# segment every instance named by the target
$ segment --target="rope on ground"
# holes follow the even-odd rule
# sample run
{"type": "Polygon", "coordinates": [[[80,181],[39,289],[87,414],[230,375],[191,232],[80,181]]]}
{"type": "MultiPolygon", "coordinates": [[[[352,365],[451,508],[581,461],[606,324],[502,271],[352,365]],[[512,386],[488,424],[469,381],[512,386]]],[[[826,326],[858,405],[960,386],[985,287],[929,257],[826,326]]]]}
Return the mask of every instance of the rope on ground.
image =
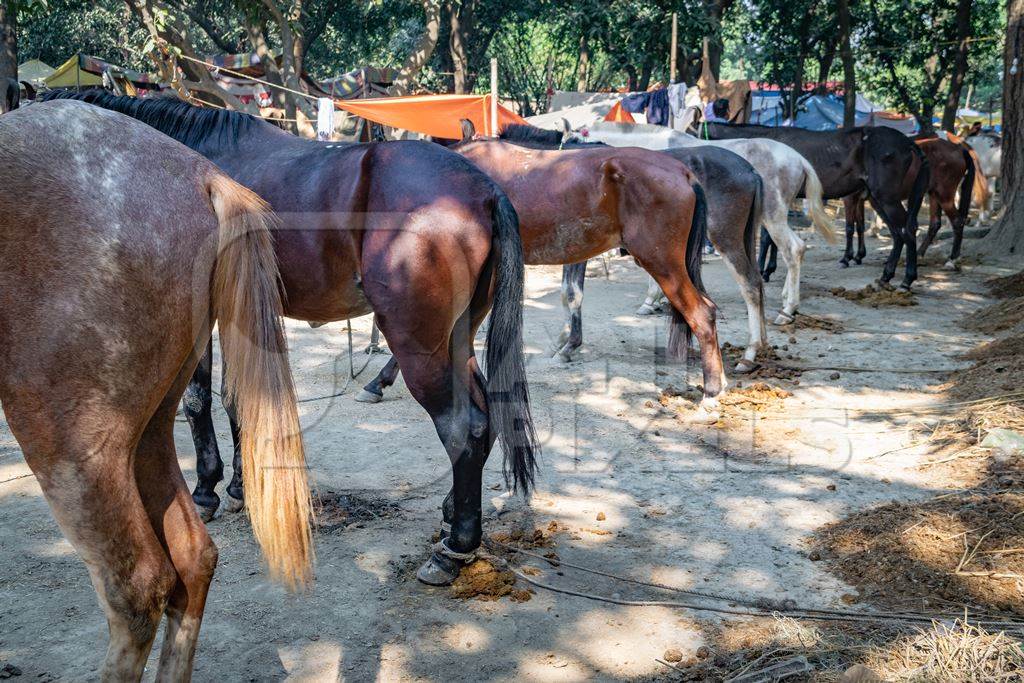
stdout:
{"type": "Polygon", "coordinates": [[[0,485],[4,484],[18,480],[36,476],[33,473],[29,473],[25,474],[16,476],[0,481],[0,485]]]}
{"type": "MultiPolygon", "coordinates": [[[[811,620],[840,621],[916,623],[930,624],[934,621],[960,618],[960,615],[941,615],[907,612],[878,612],[866,613],[832,609],[800,608],[794,600],[781,601],[733,597],[715,593],[688,590],[658,583],[634,579],[547,557],[486,538],[486,544],[498,547],[514,553],[526,555],[543,561],[553,566],[566,567],[620,581],[715,601],[746,605],[745,609],[704,605],[678,601],[663,601],[629,600],[572,590],[544,583],[525,574],[515,567],[510,567],[514,574],[526,582],[543,589],[598,601],[628,606],[664,606],[745,616],[767,616],[782,614],[811,620]]],[[[995,628],[1024,632],[1024,620],[999,621],[995,620],[977,620],[981,624],[995,628]]]]}

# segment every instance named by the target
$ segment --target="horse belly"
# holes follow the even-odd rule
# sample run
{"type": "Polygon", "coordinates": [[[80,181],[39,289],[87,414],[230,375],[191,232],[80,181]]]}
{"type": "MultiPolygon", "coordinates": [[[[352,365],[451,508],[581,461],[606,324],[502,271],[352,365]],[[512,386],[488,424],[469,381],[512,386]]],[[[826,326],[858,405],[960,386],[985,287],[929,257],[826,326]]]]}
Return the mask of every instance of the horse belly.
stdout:
{"type": "Polygon", "coordinates": [[[621,242],[621,236],[618,231],[612,229],[607,220],[599,218],[583,217],[577,219],[535,230],[523,229],[523,242],[525,262],[530,265],[558,265],[576,263],[593,257],[619,246],[621,242]]]}

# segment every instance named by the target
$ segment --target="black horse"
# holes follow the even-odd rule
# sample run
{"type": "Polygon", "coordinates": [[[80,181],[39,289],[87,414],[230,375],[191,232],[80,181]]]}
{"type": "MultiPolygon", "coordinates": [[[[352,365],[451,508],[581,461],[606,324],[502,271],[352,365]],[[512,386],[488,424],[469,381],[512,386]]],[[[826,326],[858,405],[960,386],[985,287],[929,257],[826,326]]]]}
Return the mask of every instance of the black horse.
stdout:
{"type": "Polygon", "coordinates": [[[21,96],[19,82],[15,79],[6,77],[3,81],[3,97],[0,103],[0,107],[2,107],[2,114],[18,108],[21,96]]]}
{"type": "MultiPolygon", "coordinates": [[[[894,129],[883,127],[860,127],[830,131],[812,131],[799,128],[720,124],[703,122],[694,131],[700,137],[710,139],[768,138],[791,146],[808,159],[819,176],[826,199],[845,198],[866,194],[873,207],[887,224],[893,237],[893,246],[880,279],[886,285],[893,278],[903,247],[907,248],[906,272],[901,288],[908,289],[917,277],[917,253],[916,238],[919,211],[929,186],[930,171],[928,161],[913,141],[894,129]],[[902,197],[908,197],[907,209],[902,204],[902,197]]],[[[845,267],[852,260],[859,264],[865,255],[863,219],[856,221],[852,201],[846,201],[846,250],[840,263],[845,267]],[[852,241],[855,229],[859,239],[859,249],[854,257],[852,241]]],[[[763,246],[761,268],[765,271],[763,246]]]]}

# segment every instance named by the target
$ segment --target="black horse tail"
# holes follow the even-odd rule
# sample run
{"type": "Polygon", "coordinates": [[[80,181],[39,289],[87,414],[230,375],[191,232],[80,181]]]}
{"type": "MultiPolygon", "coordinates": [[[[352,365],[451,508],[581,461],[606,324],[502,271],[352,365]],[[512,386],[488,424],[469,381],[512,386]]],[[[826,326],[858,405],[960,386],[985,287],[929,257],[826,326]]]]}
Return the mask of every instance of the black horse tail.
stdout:
{"type": "Polygon", "coordinates": [[[908,200],[907,211],[907,223],[905,227],[908,236],[916,233],[918,221],[918,213],[929,188],[930,178],[930,164],[927,157],[918,145],[911,143],[914,151],[921,163],[908,200]],[[913,231],[909,230],[913,225],[913,231]]]}
{"type": "MultiPolygon", "coordinates": [[[[707,204],[704,190],[698,182],[691,185],[695,195],[695,204],[691,226],[686,244],[685,265],[689,279],[702,295],[706,293],[702,279],[702,254],[707,234],[707,204]]],[[[666,352],[667,356],[683,359],[687,358],[693,331],[679,310],[673,306],[673,313],[670,325],[666,352]]]]}
{"type": "Polygon", "coordinates": [[[961,149],[966,166],[966,174],[960,185],[958,213],[961,224],[966,224],[972,198],[972,194],[975,181],[976,172],[974,159],[971,154],[970,148],[965,145],[961,145],[961,149]]]}
{"type": "MultiPolygon", "coordinates": [[[[753,201],[744,230],[744,250],[751,267],[754,271],[753,276],[758,283],[758,297],[760,310],[764,311],[764,288],[760,270],[758,266],[756,249],[758,229],[762,224],[763,215],[764,183],[760,174],[755,174],[755,189],[753,201]]],[[[771,237],[762,226],[764,237],[770,241],[771,237]]]]}
{"type": "Polygon", "coordinates": [[[495,290],[488,331],[486,356],[488,404],[492,434],[501,437],[504,453],[503,470],[507,486],[510,479],[514,490],[528,493],[534,482],[540,448],[532,420],[523,351],[523,290],[525,271],[518,217],[511,203],[503,193],[499,193],[492,213],[492,266],[495,270],[495,290]]]}

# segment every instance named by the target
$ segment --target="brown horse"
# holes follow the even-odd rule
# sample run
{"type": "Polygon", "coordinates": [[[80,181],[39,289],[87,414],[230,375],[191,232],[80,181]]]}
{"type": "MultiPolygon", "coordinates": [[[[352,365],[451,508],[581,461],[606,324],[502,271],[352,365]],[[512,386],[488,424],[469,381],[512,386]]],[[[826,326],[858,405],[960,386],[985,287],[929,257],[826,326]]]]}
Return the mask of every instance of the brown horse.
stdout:
{"type": "MultiPolygon", "coordinates": [[[[546,149],[546,142],[533,148],[501,140],[481,139],[457,144],[453,148],[491,176],[509,196],[519,215],[526,264],[575,264],[614,248],[623,247],[655,280],[673,307],[667,349],[669,355],[685,359],[692,329],[701,347],[704,384],[702,410],[712,420],[717,414],[717,395],[726,387],[715,322],[716,308],[704,292],[700,276],[701,252],[706,232],[706,203],[703,190],[689,167],[667,154],[636,148],[616,148],[593,145],[577,145],[561,150],[546,149]]],[[[397,378],[399,361],[392,359],[364,389],[363,400],[380,400],[384,389],[397,378]]]]}
{"type": "MultiPolygon", "coordinates": [[[[482,469],[497,436],[502,438],[507,477],[522,491],[531,487],[538,448],[531,419],[522,346],[523,257],[516,214],[507,197],[493,181],[459,155],[429,142],[402,142],[351,145],[304,140],[250,116],[234,112],[198,108],[173,99],[145,100],[88,91],[66,95],[135,117],[204,154],[237,181],[257,192],[271,205],[283,222],[274,232],[287,316],[317,322],[341,320],[374,312],[396,360],[401,362],[411,394],[427,411],[453,465],[453,489],[445,501],[444,536],[418,575],[425,582],[439,584],[455,580],[462,560],[478,548],[482,536],[481,491],[482,469]],[[487,378],[478,367],[474,348],[474,332],[491,310],[486,356],[487,378]]],[[[209,517],[220,501],[213,488],[222,477],[222,465],[212,424],[209,363],[205,361],[188,389],[184,406],[196,442],[198,480],[193,498],[209,517]]],[[[243,490],[236,438],[234,477],[226,490],[235,510],[242,507],[243,490]]]]}
{"type": "Polygon", "coordinates": [[[177,462],[172,432],[176,407],[210,335],[213,320],[219,320],[225,357],[230,360],[227,382],[247,435],[242,445],[252,526],[274,574],[293,584],[307,581],[312,553],[309,496],[295,400],[280,320],[281,304],[270,230],[274,217],[258,197],[225,176],[208,160],[130,118],[75,102],[56,102],[19,110],[0,117],[0,395],[7,420],[61,528],[86,563],[108,621],[110,642],[101,677],[105,680],[139,680],[163,614],[168,620],[156,680],[188,680],[217,551],[197,514],[177,462]]]}
{"type": "Polygon", "coordinates": [[[935,238],[941,226],[941,214],[945,213],[951,224],[954,236],[949,258],[945,265],[949,268],[955,268],[961,251],[964,227],[968,216],[976,175],[975,162],[967,145],[935,138],[916,141],[928,159],[931,169],[929,189],[930,220],[928,230],[918,249],[919,256],[923,257],[935,238]],[[959,206],[956,202],[959,188],[959,206]]]}

